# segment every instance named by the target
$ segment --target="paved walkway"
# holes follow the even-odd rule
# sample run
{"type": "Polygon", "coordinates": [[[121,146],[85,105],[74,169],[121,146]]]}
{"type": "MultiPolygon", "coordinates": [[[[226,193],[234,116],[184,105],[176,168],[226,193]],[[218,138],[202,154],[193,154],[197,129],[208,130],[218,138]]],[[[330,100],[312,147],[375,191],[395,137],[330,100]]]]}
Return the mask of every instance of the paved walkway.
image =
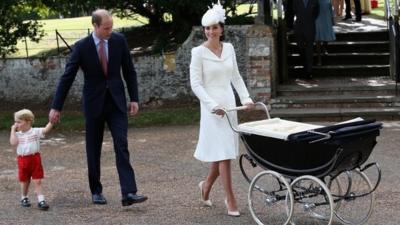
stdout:
{"type": "Polygon", "coordinates": [[[364,77],[358,76],[352,77],[354,76],[341,76],[335,77],[316,77],[311,80],[303,79],[292,79],[288,80],[285,84],[294,84],[305,87],[309,88],[318,87],[327,87],[331,86],[340,87],[351,87],[355,86],[376,87],[386,87],[390,88],[395,89],[396,82],[389,77],[379,76],[368,76],[364,77]]]}
{"type": "MultiPolygon", "coordinates": [[[[248,184],[241,175],[237,161],[233,162],[233,182],[242,216],[238,218],[227,217],[222,189],[219,181],[212,192],[211,197],[216,206],[211,209],[200,207],[197,183],[207,175],[208,164],[199,162],[193,158],[193,150],[197,141],[198,126],[172,126],[135,129],[129,129],[129,143],[131,147],[131,157],[133,161],[141,194],[149,195],[150,199],[145,203],[125,208],[121,207],[118,179],[110,134],[106,133],[104,141],[102,159],[102,180],[104,187],[104,194],[107,198],[109,203],[103,206],[95,206],[90,203],[90,195],[88,190],[84,144],[84,133],[80,132],[66,133],[54,132],[44,141],[42,149],[46,176],[44,183],[45,194],[52,208],[46,212],[39,211],[35,205],[31,208],[20,208],[19,203],[19,188],[16,176],[15,154],[8,145],[9,132],[0,132],[0,142],[3,143],[0,152],[0,224],[124,224],[147,225],[248,225],[255,224],[247,208],[247,194],[248,184]]],[[[369,161],[376,161],[380,163],[383,171],[382,183],[376,192],[376,204],[374,212],[368,224],[373,225],[381,224],[390,225],[396,225],[400,224],[398,213],[400,206],[400,194],[398,188],[400,184],[399,165],[400,152],[398,146],[400,134],[400,121],[386,122],[381,135],[369,161]]],[[[34,201],[33,193],[29,194],[34,201]]]]}
{"type": "Polygon", "coordinates": [[[342,21],[342,19],[340,18],[335,19],[335,24],[334,29],[336,33],[358,32],[363,32],[378,31],[387,30],[387,22],[381,19],[377,19],[373,17],[367,15],[363,15],[362,17],[362,21],[358,22],[355,22],[351,20],[342,21]]]}

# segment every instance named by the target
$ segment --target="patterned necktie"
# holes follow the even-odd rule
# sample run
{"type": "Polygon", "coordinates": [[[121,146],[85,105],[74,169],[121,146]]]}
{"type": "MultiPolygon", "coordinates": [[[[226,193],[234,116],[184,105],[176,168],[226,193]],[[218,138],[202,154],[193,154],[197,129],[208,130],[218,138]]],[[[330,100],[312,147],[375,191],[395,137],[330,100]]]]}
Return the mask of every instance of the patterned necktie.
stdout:
{"type": "Polygon", "coordinates": [[[105,48],[105,42],[104,40],[100,40],[99,49],[99,56],[103,71],[105,76],[107,76],[108,72],[108,65],[106,53],[105,48]]]}

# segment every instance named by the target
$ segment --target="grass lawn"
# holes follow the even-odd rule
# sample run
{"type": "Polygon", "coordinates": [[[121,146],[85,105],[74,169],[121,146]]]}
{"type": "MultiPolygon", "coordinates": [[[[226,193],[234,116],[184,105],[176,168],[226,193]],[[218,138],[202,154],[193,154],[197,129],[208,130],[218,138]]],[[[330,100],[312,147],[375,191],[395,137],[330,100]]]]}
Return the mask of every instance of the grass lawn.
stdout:
{"type": "MultiPolygon", "coordinates": [[[[32,42],[27,38],[27,43],[28,53],[26,50],[25,40],[20,40],[16,47],[20,50],[16,53],[8,56],[10,58],[17,58],[21,57],[23,58],[29,56],[42,56],[41,52],[47,53],[48,50],[53,49],[57,49],[57,42],[55,30],[57,30],[70,46],[78,40],[82,38],[92,31],[91,16],[86,17],[70,18],[61,19],[39,20],[39,21],[43,26],[42,28],[45,32],[45,36],[38,43],[32,42]]],[[[114,29],[140,26],[148,23],[147,19],[139,16],[137,20],[129,19],[121,19],[115,16],[114,17],[114,29]]],[[[243,4],[238,6],[237,11],[239,15],[247,12],[249,8],[250,4],[243,4]]],[[[59,39],[59,46],[66,49],[66,45],[59,39]]],[[[254,8],[254,12],[257,13],[257,6],[255,3],[254,8]]]]}
{"type": "MultiPolygon", "coordinates": [[[[384,18],[385,14],[385,1],[383,0],[378,0],[378,7],[373,9],[372,8],[371,15],[374,15],[379,17],[384,18]]],[[[389,0],[391,5],[393,6],[393,2],[394,2],[393,0],[389,0]]]]}
{"type": "MultiPolygon", "coordinates": [[[[27,38],[28,52],[28,56],[36,55],[43,51],[48,50],[52,48],[57,48],[57,42],[55,30],[57,29],[63,38],[65,38],[66,42],[70,45],[74,44],[78,40],[82,38],[92,31],[91,19],[90,15],[86,17],[70,18],[61,19],[39,20],[39,22],[43,25],[42,29],[45,31],[45,35],[39,43],[32,42],[27,38]]],[[[113,17],[114,23],[114,29],[125,27],[140,26],[147,23],[147,19],[141,17],[136,20],[121,19],[115,16],[113,17]]],[[[27,57],[25,42],[24,40],[20,40],[17,45],[18,52],[9,56],[10,57],[27,57]]],[[[63,42],[59,39],[60,47],[66,47],[63,42]]]]}

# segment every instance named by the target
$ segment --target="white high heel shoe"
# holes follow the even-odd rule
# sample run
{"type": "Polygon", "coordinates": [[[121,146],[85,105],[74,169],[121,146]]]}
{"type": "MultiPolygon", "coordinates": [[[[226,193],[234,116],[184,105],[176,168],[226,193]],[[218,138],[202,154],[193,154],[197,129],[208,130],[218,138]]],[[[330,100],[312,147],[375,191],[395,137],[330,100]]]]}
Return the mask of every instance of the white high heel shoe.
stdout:
{"type": "Polygon", "coordinates": [[[203,205],[208,207],[212,207],[212,203],[210,199],[206,200],[204,200],[203,193],[203,187],[204,181],[202,181],[198,184],[200,191],[200,197],[201,197],[200,199],[203,205]]]}
{"type": "Polygon", "coordinates": [[[227,214],[230,216],[234,217],[238,217],[240,216],[240,212],[238,211],[230,211],[228,206],[227,199],[225,199],[225,202],[224,200],[227,210],[227,214]]]}

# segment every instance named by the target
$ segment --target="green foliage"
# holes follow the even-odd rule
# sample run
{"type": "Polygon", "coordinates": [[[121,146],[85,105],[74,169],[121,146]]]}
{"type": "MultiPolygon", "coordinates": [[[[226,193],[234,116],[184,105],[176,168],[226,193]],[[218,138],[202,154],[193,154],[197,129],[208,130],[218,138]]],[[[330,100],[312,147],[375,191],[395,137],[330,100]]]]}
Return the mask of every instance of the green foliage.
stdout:
{"type": "Polygon", "coordinates": [[[86,16],[91,15],[91,12],[97,8],[104,8],[105,4],[105,0],[41,0],[41,2],[52,10],[59,13],[61,15],[65,18],[68,18],[86,16]]]}
{"type": "Polygon", "coordinates": [[[16,47],[18,40],[27,37],[31,40],[36,42],[40,40],[43,35],[43,31],[40,30],[41,26],[37,21],[33,20],[25,20],[26,16],[34,14],[38,8],[38,4],[36,1],[20,0],[2,0],[0,3],[0,57],[4,58],[8,54],[13,53],[17,51],[16,47]]]}
{"type": "Polygon", "coordinates": [[[228,17],[226,20],[226,24],[245,25],[246,24],[254,24],[254,17],[247,16],[243,15],[237,15],[239,16],[232,17],[228,17]]]}
{"type": "MultiPolygon", "coordinates": [[[[111,0],[106,3],[107,7],[113,10],[119,17],[136,19],[138,15],[149,19],[148,26],[155,30],[157,33],[153,45],[153,52],[158,53],[163,51],[167,51],[174,48],[185,40],[187,36],[190,32],[193,26],[200,26],[202,16],[212,4],[217,2],[217,0],[137,0],[123,1],[115,0],[111,0]]],[[[253,18],[246,16],[254,14],[254,8],[253,6],[256,1],[240,1],[241,5],[247,2],[247,11],[238,8],[239,5],[237,0],[226,0],[221,2],[223,2],[223,6],[226,10],[227,16],[227,22],[230,24],[246,24],[253,23],[253,18]]]]}

